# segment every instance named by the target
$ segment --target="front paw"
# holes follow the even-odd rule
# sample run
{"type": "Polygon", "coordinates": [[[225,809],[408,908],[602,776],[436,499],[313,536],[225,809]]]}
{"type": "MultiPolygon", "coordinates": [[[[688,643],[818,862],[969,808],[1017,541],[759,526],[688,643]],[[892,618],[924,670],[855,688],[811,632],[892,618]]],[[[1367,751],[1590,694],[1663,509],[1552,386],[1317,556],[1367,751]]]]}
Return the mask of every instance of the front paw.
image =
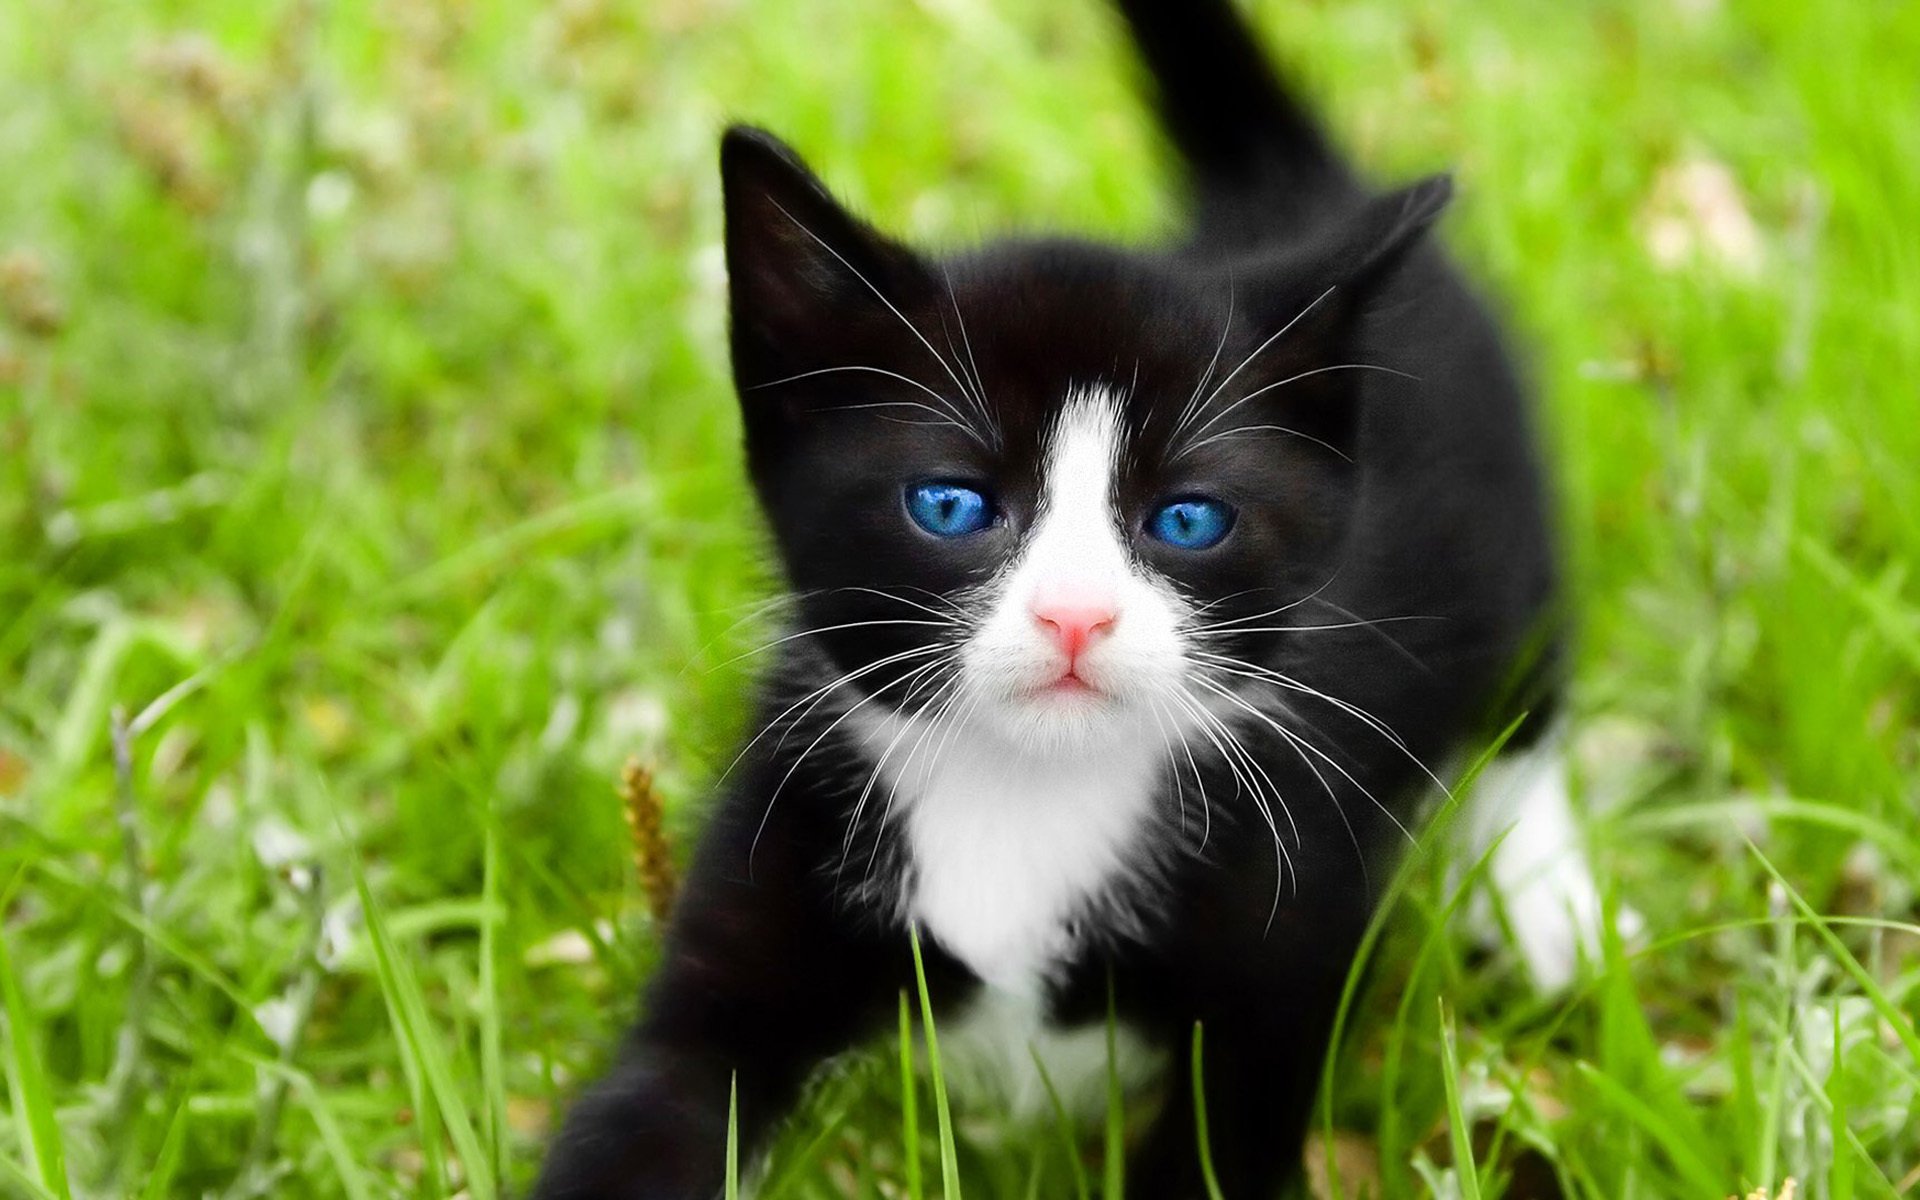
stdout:
{"type": "Polygon", "coordinates": [[[721,1193],[724,1179],[727,1128],[726,1099],[712,1096],[712,1089],[670,1081],[643,1067],[630,1065],[617,1070],[579,1101],[552,1143],[531,1200],[710,1200],[721,1193]]]}
{"type": "MultiPolygon", "coordinates": [[[[1605,909],[1585,855],[1571,848],[1549,863],[1529,863],[1529,874],[1496,881],[1502,905],[1516,945],[1536,987],[1546,995],[1558,994],[1570,988],[1579,976],[1582,963],[1597,963],[1603,956],[1605,909]]],[[[1639,912],[1623,905],[1615,915],[1614,928],[1624,943],[1636,943],[1646,928],[1639,912]]]]}
{"type": "Polygon", "coordinates": [[[712,1200],[721,1193],[723,1170],[713,1163],[689,1157],[684,1147],[623,1141],[618,1144],[553,1146],[530,1200],[712,1200]]]}

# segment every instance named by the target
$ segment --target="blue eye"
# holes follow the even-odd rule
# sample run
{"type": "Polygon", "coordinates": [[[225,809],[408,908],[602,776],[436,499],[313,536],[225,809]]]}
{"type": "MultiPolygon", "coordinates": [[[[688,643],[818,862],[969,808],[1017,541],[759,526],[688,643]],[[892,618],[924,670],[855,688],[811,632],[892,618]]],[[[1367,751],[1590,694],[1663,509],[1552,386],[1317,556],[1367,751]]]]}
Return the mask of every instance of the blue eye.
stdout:
{"type": "Polygon", "coordinates": [[[1223,501],[1205,496],[1186,496],[1166,502],[1151,514],[1147,522],[1147,532],[1156,539],[1178,548],[1190,550],[1203,550],[1216,545],[1224,539],[1233,526],[1236,514],[1232,506],[1223,501]]]}
{"type": "Polygon", "coordinates": [[[978,532],[993,524],[996,514],[992,504],[983,492],[961,484],[936,482],[911,485],[906,490],[905,499],[909,515],[922,529],[938,537],[955,538],[978,532]]]}

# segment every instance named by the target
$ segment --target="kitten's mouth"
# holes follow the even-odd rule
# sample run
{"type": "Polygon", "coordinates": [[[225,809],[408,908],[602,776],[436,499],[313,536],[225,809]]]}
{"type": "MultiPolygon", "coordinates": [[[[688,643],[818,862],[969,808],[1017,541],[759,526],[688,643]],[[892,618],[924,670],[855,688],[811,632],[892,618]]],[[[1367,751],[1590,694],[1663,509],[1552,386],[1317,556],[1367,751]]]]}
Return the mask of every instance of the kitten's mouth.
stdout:
{"type": "Polygon", "coordinates": [[[1101,689],[1088,682],[1073,670],[1069,669],[1055,680],[1036,689],[1038,694],[1048,696],[1073,696],[1080,695],[1091,696],[1104,694],[1101,689]]]}

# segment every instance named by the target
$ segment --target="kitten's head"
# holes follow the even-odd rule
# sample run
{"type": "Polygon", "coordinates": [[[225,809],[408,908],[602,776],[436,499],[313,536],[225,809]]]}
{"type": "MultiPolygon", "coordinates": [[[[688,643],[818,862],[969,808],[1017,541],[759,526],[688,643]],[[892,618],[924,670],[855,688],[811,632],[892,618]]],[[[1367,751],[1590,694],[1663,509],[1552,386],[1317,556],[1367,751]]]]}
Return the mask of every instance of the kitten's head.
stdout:
{"type": "Polygon", "coordinates": [[[1255,659],[1289,622],[1288,611],[1328,580],[1354,496],[1361,379],[1393,379],[1351,356],[1365,305],[1448,199],[1443,178],[1378,200],[1317,236],[1264,255],[1212,261],[1057,241],[1007,244],[940,261],[912,252],[846,213],[786,147],[763,132],[733,129],[722,149],[734,361],[750,471],[798,598],[803,627],[870,701],[896,711],[958,713],[1018,746],[1099,748],[1197,722],[1232,660],[1255,659]]]}

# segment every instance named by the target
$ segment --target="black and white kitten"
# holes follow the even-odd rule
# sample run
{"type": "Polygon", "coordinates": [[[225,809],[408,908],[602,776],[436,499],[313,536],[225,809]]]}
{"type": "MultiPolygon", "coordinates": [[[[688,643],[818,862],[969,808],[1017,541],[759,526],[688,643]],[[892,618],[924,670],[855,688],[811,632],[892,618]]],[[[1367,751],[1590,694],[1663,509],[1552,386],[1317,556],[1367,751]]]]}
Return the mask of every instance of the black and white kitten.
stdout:
{"type": "MultiPolygon", "coordinates": [[[[720,1190],[731,1079],[747,1144],[760,1143],[817,1064],[891,1026],[899,993],[913,984],[908,929],[920,930],[938,1016],[957,1024],[984,1012],[1020,1043],[1104,1020],[1110,979],[1121,1023],[1147,1047],[1176,1048],[1203,1022],[1212,1155],[1226,1196],[1263,1197],[1294,1173],[1337,997],[1376,899],[1447,761],[1554,699],[1556,566],[1541,473],[1521,391],[1491,319],[1425,234],[1451,194],[1444,176],[1385,193],[1361,183],[1282,88],[1226,0],[1121,0],[1196,195],[1191,234],[1175,247],[1144,251],[1064,239],[1006,242],[939,259],[904,247],[845,212],[784,144],[754,129],[731,129],[721,144],[734,359],[749,471],[789,577],[798,620],[761,692],[754,735],[726,780],[670,927],[659,972],[612,1072],[579,1103],[552,1147],[539,1197],[704,1200],[720,1190]]],[[[1567,977],[1598,906],[1571,841],[1559,771],[1514,749],[1540,744],[1530,722],[1482,784],[1500,799],[1474,822],[1488,839],[1525,814],[1493,862],[1530,963],[1549,985],[1567,977]]],[[[1187,1071],[1170,1072],[1165,1109],[1135,1152],[1127,1190],[1149,1200],[1202,1194],[1187,1071]]]]}

